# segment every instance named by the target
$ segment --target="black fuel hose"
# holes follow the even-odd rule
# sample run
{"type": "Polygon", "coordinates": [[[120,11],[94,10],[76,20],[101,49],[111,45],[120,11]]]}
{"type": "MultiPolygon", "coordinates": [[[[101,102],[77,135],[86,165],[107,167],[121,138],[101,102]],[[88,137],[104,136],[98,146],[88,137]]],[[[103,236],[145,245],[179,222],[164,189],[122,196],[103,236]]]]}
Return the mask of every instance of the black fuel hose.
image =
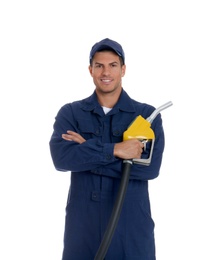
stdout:
{"type": "Polygon", "coordinates": [[[104,260],[105,256],[107,252],[113,236],[115,230],[119,219],[123,204],[125,198],[126,192],[128,185],[131,167],[132,165],[132,160],[124,160],[122,173],[121,180],[118,192],[116,198],[114,206],[108,223],[107,227],[100,245],[98,250],[95,256],[94,260],[104,260]]]}

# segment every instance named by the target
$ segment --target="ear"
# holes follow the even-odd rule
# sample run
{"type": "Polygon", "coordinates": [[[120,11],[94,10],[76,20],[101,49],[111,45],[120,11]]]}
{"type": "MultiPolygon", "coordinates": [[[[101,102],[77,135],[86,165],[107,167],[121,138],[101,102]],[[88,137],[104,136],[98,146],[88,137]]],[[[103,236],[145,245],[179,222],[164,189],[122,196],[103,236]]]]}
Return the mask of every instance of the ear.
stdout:
{"type": "Polygon", "coordinates": [[[88,67],[91,77],[92,75],[92,66],[90,64],[88,67]]]}
{"type": "Polygon", "coordinates": [[[122,73],[121,71],[122,78],[125,74],[126,70],[126,65],[123,65],[122,68],[122,73]]]}

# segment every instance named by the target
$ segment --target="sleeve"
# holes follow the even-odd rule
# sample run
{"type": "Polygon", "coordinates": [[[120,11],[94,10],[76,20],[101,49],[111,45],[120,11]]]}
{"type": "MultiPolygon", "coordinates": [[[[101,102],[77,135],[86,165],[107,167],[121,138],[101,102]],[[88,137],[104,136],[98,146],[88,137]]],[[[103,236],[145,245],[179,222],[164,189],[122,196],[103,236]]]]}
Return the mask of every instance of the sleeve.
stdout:
{"type": "Polygon", "coordinates": [[[79,111],[76,110],[72,113],[72,108],[70,104],[67,104],[60,109],[55,119],[53,127],[53,133],[49,143],[51,156],[54,164],[55,168],[60,171],[68,171],[75,172],[90,171],[95,174],[100,174],[111,175],[117,178],[120,174],[121,168],[121,160],[113,156],[114,144],[112,143],[103,143],[97,139],[89,139],[84,142],[85,143],[79,144],[73,141],[67,141],[62,138],[62,134],[69,130],[75,131],[80,134],[77,123],[74,115],[79,111]]]}

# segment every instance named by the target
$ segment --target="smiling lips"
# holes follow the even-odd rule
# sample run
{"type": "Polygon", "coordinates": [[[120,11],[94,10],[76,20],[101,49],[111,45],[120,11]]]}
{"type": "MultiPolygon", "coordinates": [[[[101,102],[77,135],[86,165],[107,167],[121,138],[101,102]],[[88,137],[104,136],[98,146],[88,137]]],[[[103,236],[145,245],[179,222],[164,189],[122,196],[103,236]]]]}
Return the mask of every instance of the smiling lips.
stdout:
{"type": "Polygon", "coordinates": [[[102,82],[106,84],[110,84],[112,81],[112,79],[101,79],[102,82]]]}

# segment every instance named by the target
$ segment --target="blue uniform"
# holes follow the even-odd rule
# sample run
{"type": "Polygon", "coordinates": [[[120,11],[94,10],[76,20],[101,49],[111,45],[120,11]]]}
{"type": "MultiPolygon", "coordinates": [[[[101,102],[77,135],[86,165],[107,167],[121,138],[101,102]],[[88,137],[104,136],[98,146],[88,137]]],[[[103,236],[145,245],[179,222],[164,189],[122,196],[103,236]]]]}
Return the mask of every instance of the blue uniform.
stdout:
{"type": "MultiPolygon", "coordinates": [[[[60,171],[71,171],[71,181],[68,199],[66,207],[66,213],[63,256],[63,260],[93,260],[99,246],[108,223],[120,183],[123,161],[113,155],[114,144],[123,140],[123,133],[137,116],[140,115],[146,119],[154,111],[154,107],[144,103],[140,103],[130,98],[126,92],[123,90],[117,103],[109,113],[105,114],[97,100],[97,96],[95,92],[89,97],[85,99],[64,105],[59,111],[56,117],[54,125],[54,131],[51,137],[50,144],[50,149],[55,168],[60,171]],[[79,144],[73,141],[66,141],[60,136],[68,130],[75,131],[85,138],[86,142],[79,144]]],[[[109,248],[105,258],[107,260],[155,260],[154,223],[151,216],[148,188],[148,180],[156,178],[159,174],[164,146],[164,134],[162,123],[161,114],[159,114],[152,123],[152,128],[155,134],[155,139],[152,160],[150,166],[134,164],[131,169],[130,179],[123,207],[120,218],[109,248]]],[[[149,153],[149,146],[148,145],[145,153],[144,151],[141,158],[146,158],[149,153]]]]}

